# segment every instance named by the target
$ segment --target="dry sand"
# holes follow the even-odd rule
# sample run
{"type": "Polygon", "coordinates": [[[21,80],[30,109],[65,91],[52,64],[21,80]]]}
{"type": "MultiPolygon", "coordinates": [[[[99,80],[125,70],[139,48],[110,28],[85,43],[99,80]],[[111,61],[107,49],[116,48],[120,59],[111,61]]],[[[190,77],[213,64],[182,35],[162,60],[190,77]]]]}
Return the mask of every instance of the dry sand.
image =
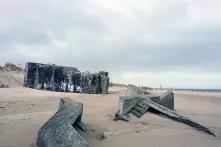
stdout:
{"type": "Polygon", "coordinates": [[[59,100],[62,97],[69,97],[74,100],[82,102],[84,105],[83,121],[94,131],[87,133],[81,133],[89,143],[91,147],[148,147],[146,146],[155,147],[198,147],[221,147],[221,94],[205,93],[175,93],[175,109],[180,112],[209,127],[216,133],[217,138],[204,134],[192,128],[177,122],[148,113],[143,117],[139,119],[132,117],[132,120],[128,122],[118,121],[113,121],[117,106],[118,97],[124,93],[124,88],[120,87],[114,87],[110,88],[110,94],[106,95],[80,94],[43,91],[19,87],[17,88],[4,88],[0,89],[0,147],[24,147],[35,146],[36,139],[39,128],[57,111],[59,100]],[[99,141],[99,136],[103,131],[107,138],[99,141]]]}
{"type": "Polygon", "coordinates": [[[10,87],[15,87],[22,86],[23,84],[24,76],[24,72],[6,72],[0,71],[0,84],[4,84],[9,86],[10,87]]]}

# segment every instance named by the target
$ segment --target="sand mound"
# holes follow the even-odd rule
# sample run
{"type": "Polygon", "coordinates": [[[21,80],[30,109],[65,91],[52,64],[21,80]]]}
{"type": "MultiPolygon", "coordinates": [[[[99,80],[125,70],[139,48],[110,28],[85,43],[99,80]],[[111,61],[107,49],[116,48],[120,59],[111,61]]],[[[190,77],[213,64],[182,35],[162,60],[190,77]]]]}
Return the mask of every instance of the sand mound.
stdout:
{"type": "Polygon", "coordinates": [[[6,63],[4,66],[0,66],[0,85],[5,85],[0,87],[4,88],[11,87],[16,87],[21,86],[23,85],[24,73],[23,69],[15,65],[10,63],[6,63]]]}
{"type": "MultiPolygon", "coordinates": [[[[5,67],[2,67],[2,70],[5,71],[12,72],[10,71],[15,72],[22,72],[23,70],[23,69],[11,63],[7,63],[3,66],[5,67]]],[[[1,66],[0,68],[1,70],[1,66]]]]}

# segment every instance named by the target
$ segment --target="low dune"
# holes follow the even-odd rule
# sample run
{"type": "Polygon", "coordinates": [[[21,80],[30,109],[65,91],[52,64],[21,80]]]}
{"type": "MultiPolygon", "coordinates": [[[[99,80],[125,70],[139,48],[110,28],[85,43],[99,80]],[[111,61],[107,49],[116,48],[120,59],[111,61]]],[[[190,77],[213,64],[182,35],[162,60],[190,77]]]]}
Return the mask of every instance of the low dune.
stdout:
{"type": "Polygon", "coordinates": [[[17,87],[22,86],[24,77],[24,73],[22,72],[4,72],[0,71],[0,84],[8,85],[10,87],[17,87]]]}
{"type": "Polygon", "coordinates": [[[0,85],[2,85],[2,87],[18,87],[23,85],[24,77],[24,71],[19,67],[15,65],[10,63],[6,63],[4,66],[0,66],[0,85]]]}

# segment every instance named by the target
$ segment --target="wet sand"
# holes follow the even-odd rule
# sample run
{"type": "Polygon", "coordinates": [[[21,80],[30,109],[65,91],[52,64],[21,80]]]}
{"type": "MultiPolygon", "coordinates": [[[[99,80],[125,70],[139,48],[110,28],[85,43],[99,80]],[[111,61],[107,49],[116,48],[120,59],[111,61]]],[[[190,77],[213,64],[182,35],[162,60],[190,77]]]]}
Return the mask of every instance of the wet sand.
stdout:
{"type": "Polygon", "coordinates": [[[140,119],[133,117],[130,122],[116,121],[113,120],[117,107],[118,96],[125,94],[124,93],[125,88],[119,87],[114,87],[110,88],[110,94],[104,95],[66,93],[35,90],[27,88],[18,87],[16,88],[4,88],[0,89],[0,147],[26,147],[35,146],[38,130],[57,110],[60,97],[69,97],[74,100],[82,102],[84,105],[84,111],[82,120],[94,131],[86,133],[81,132],[82,136],[86,139],[91,147],[120,147],[124,146],[131,147],[162,147],[194,147],[198,146],[203,147],[221,147],[221,94],[209,93],[198,93],[184,92],[175,94],[175,109],[178,111],[208,127],[216,133],[217,137],[215,138],[206,134],[204,134],[190,127],[180,123],[148,113],[140,119]],[[102,140],[99,139],[103,131],[107,138],[102,140]]]}

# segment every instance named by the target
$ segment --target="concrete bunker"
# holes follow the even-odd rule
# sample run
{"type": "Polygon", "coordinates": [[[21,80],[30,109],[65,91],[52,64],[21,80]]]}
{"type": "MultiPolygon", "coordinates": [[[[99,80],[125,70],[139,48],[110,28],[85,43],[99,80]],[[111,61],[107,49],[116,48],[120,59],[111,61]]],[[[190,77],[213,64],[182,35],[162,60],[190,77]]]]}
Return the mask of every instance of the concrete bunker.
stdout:
{"type": "Polygon", "coordinates": [[[77,68],[73,67],[60,66],[47,64],[35,63],[28,62],[26,65],[25,70],[24,85],[22,86],[37,89],[41,89],[54,91],[73,92],[81,93],[102,94],[108,94],[109,82],[108,72],[102,71],[92,74],[88,72],[80,72],[77,68]]]}

